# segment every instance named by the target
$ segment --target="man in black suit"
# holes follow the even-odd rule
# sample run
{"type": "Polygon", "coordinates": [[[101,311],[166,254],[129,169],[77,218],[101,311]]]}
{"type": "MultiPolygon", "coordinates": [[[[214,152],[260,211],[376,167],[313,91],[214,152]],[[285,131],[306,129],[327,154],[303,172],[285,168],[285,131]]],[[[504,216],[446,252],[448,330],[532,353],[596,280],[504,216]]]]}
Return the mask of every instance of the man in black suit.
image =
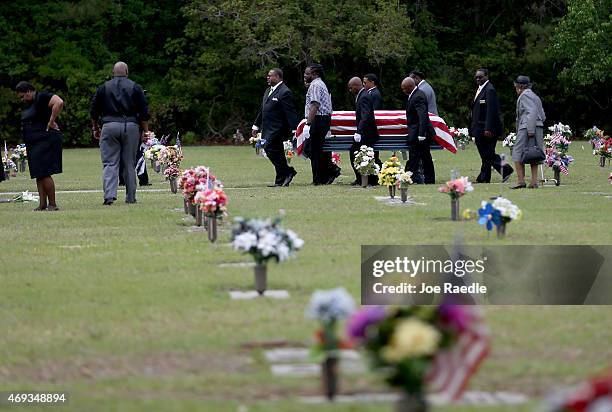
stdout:
{"type": "MultiPolygon", "coordinates": [[[[354,167],[355,152],[363,145],[371,147],[379,140],[379,136],[375,120],[374,110],[382,110],[382,97],[378,87],[379,82],[377,76],[373,74],[367,74],[363,77],[363,81],[356,77],[352,78],[349,82],[349,89],[356,95],[356,99],[355,103],[356,107],[355,113],[357,130],[354,136],[354,142],[351,148],[350,153],[351,165],[353,168],[356,178],[352,185],[360,185],[360,175],[354,167]]],[[[368,177],[368,185],[378,185],[378,178],[375,174],[368,177]]],[[[379,158],[379,152],[375,151],[375,161],[379,166],[383,166],[379,158]]]]}
{"type": "Polygon", "coordinates": [[[276,175],[274,184],[268,185],[269,187],[288,186],[297,173],[293,167],[289,167],[286,160],[283,141],[289,139],[297,124],[297,116],[293,101],[292,93],[283,81],[283,71],[278,68],[273,68],[268,72],[267,79],[268,87],[264,94],[261,108],[252,127],[252,136],[256,135],[261,128],[261,137],[265,140],[264,149],[268,158],[275,167],[276,175]]]}
{"type": "Polygon", "coordinates": [[[407,141],[410,146],[409,153],[409,159],[404,170],[410,171],[414,174],[418,172],[419,162],[422,162],[424,175],[424,184],[435,184],[435,171],[430,150],[430,144],[435,132],[429,118],[427,108],[427,99],[425,95],[421,90],[417,89],[414,79],[407,77],[401,83],[402,91],[407,95],[406,108],[406,116],[408,128],[408,134],[407,141]]]}
{"type": "Polygon", "coordinates": [[[475,78],[476,82],[479,86],[475,96],[472,108],[472,119],[469,134],[473,136],[481,158],[481,169],[480,173],[476,179],[476,183],[490,183],[491,177],[491,166],[502,175],[502,181],[505,182],[513,172],[513,168],[507,163],[502,167],[501,157],[494,152],[498,137],[503,134],[503,130],[499,110],[499,102],[493,85],[489,81],[487,68],[481,68],[476,71],[475,78]]]}

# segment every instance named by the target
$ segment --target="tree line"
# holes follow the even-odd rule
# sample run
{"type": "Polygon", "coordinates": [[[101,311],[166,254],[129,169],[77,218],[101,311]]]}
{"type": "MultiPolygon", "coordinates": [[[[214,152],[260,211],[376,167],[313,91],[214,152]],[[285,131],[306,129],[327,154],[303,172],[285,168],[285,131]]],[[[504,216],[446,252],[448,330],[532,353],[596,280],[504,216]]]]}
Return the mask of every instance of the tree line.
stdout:
{"type": "Polygon", "coordinates": [[[337,0],[284,1],[256,0],[117,0],[41,1],[0,2],[0,138],[14,144],[20,140],[19,117],[21,106],[13,90],[18,81],[25,80],[61,96],[67,103],[60,119],[68,147],[94,145],[90,134],[89,101],[97,85],[109,78],[113,63],[119,60],[129,63],[130,77],[146,88],[152,117],[151,128],[159,134],[180,132],[187,144],[229,139],[238,128],[247,136],[266,87],[265,76],[269,68],[282,67],[286,84],[293,90],[298,113],[303,106],[305,92],[302,81],[303,70],[311,61],[323,64],[336,111],[353,109],[353,98],[345,87],[349,78],[371,72],[381,78],[385,109],[402,109],[404,98],[398,84],[413,69],[422,70],[436,91],[439,111],[450,126],[467,127],[471,104],[476,88],[473,77],[476,68],[487,67],[500,99],[504,126],[507,131],[514,129],[515,94],[511,81],[519,74],[529,75],[542,99],[550,122],[563,122],[578,131],[596,125],[605,129],[612,126],[610,115],[610,89],[612,73],[612,0],[505,0],[494,2],[479,0],[461,0],[453,2],[438,0],[387,1],[337,0]]]}

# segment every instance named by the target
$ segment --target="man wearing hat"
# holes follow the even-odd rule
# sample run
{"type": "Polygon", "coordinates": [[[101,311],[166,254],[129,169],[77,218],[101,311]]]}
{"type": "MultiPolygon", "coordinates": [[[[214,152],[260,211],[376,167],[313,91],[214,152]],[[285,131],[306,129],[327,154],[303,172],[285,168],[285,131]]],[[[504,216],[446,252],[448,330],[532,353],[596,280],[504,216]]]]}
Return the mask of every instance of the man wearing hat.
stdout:
{"type": "Polygon", "coordinates": [[[503,131],[499,109],[499,103],[495,89],[489,81],[487,68],[480,68],[476,71],[475,78],[476,82],[479,87],[475,95],[472,108],[472,119],[469,134],[473,136],[481,158],[481,170],[476,179],[476,183],[490,183],[491,179],[491,167],[501,174],[503,182],[507,181],[514,169],[508,164],[502,165],[501,157],[494,152],[498,137],[502,135],[503,131]]]}
{"type": "MultiPolygon", "coordinates": [[[[531,89],[531,83],[529,77],[520,75],[514,82],[515,89],[518,95],[516,107],[516,140],[512,152],[512,158],[515,163],[518,181],[516,185],[511,187],[513,189],[518,189],[527,187],[525,180],[525,165],[523,162],[523,155],[528,145],[534,143],[531,139],[535,139],[535,143],[543,152],[544,141],[543,138],[544,134],[543,130],[545,118],[546,119],[541,100],[531,89]]],[[[531,163],[531,181],[528,188],[538,188],[537,177],[537,173],[538,163],[531,163]]]]}

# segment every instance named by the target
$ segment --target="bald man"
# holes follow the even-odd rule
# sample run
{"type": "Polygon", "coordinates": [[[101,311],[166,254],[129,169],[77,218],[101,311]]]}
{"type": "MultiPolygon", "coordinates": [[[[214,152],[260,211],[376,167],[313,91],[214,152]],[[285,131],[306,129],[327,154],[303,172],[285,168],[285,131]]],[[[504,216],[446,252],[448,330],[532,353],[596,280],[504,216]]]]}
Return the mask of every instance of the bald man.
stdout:
{"type": "Polygon", "coordinates": [[[435,132],[428,116],[428,105],[426,95],[416,87],[415,79],[407,76],[401,83],[401,90],[407,95],[406,106],[406,115],[408,127],[408,132],[407,141],[410,146],[409,153],[409,158],[405,169],[415,174],[418,172],[419,162],[422,162],[424,175],[424,184],[435,184],[435,171],[430,150],[430,144],[435,132]]]}
{"type": "Polygon", "coordinates": [[[99,140],[103,172],[104,205],[111,206],[117,199],[117,191],[119,180],[119,171],[121,163],[126,187],[126,203],[136,203],[136,163],[138,147],[144,133],[148,132],[148,122],[149,116],[147,103],[142,87],[128,78],[128,65],[123,62],[117,62],[113,68],[113,78],[99,86],[92,98],[90,111],[93,135],[95,139],[99,140]]]}

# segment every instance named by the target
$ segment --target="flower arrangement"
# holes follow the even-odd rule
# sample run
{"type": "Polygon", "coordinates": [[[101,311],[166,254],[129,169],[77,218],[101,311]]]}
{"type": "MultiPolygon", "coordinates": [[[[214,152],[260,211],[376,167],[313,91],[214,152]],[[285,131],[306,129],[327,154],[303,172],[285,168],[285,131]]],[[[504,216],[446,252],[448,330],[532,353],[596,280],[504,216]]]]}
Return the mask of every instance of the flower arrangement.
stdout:
{"type": "Polygon", "coordinates": [[[163,164],[167,166],[167,167],[173,165],[178,167],[183,159],[182,151],[178,146],[174,145],[175,146],[165,146],[159,151],[158,156],[158,161],[163,164]]]}
{"type": "Polygon", "coordinates": [[[380,168],[375,162],[374,149],[365,145],[362,145],[359,150],[355,152],[355,158],[354,163],[355,169],[363,176],[372,175],[376,175],[380,172],[380,168]]]}
{"type": "Polygon", "coordinates": [[[257,133],[256,136],[253,136],[249,138],[249,144],[250,144],[255,148],[261,140],[261,133],[257,133]]]}
{"type": "Polygon", "coordinates": [[[398,182],[398,176],[401,172],[401,165],[398,158],[394,155],[384,163],[380,172],[378,175],[378,181],[380,185],[391,186],[395,186],[398,182]]]}
{"type": "Polygon", "coordinates": [[[585,411],[589,412],[608,411],[612,410],[612,371],[601,375],[593,377],[571,389],[566,391],[561,391],[551,396],[547,400],[547,404],[544,410],[551,412],[581,412],[585,411]]]}
{"type": "Polygon", "coordinates": [[[608,178],[608,179],[611,185],[612,183],[612,172],[610,172],[610,174],[608,178]]]}
{"type": "Polygon", "coordinates": [[[155,144],[146,149],[144,153],[144,157],[149,160],[151,160],[157,162],[160,160],[160,154],[164,149],[165,151],[165,146],[160,144],[155,144]]]}
{"type": "Polygon", "coordinates": [[[164,170],[164,174],[167,180],[177,179],[181,174],[180,170],[176,165],[172,164],[164,170]]]}
{"type": "Polygon", "coordinates": [[[513,204],[510,200],[502,197],[498,197],[491,201],[484,201],[481,203],[481,207],[478,211],[479,218],[478,223],[485,226],[488,231],[492,230],[493,226],[496,226],[499,236],[502,237],[505,235],[505,228],[506,224],[514,220],[519,220],[522,216],[522,212],[517,205],[513,204]]]}
{"type": "Polygon", "coordinates": [[[181,189],[184,196],[188,201],[192,202],[196,193],[198,185],[203,185],[208,187],[212,187],[216,181],[216,177],[209,172],[209,169],[203,166],[197,166],[196,168],[184,170],[180,177],[179,182],[179,188],[181,189]]]}
{"type": "Polygon", "coordinates": [[[349,293],[343,287],[329,290],[316,290],[311,297],[310,303],[306,310],[306,317],[321,322],[321,328],[316,335],[317,344],[315,349],[318,353],[322,353],[350,347],[350,343],[342,340],[337,334],[337,322],[347,318],[355,311],[355,304],[353,299],[349,293]]]}
{"type": "Polygon", "coordinates": [[[39,200],[39,196],[33,194],[28,191],[25,191],[20,194],[15,196],[12,200],[14,202],[38,202],[39,200]]]}
{"type": "Polygon", "coordinates": [[[199,206],[201,211],[205,213],[206,216],[216,218],[221,218],[227,215],[227,197],[223,190],[222,185],[217,183],[213,188],[208,188],[204,185],[198,185],[198,190],[194,197],[194,203],[199,206]]]}
{"type": "Polygon", "coordinates": [[[598,156],[605,158],[612,158],[612,137],[604,136],[603,137],[593,142],[594,152],[593,150],[593,155],[598,156]]]}
{"type": "Polygon", "coordinates": [[[546,154],[545,164],[567,175],[569,174],[568,168],[570,163],[574,160],[572,156],[567,155],[568,150],[571,143],[569,139],[571,136],[571,128],[560,123],[556,125],[548,128],[554,130],[554,134],[545,136],[546,148],[545,152],[546,154]]]}
{"type": "Polygon", "coordinates": [[[27,150],[25,144],[20,144],[16,146],[16,147],[12,149],[11,158],[15,163],[22,161],[25,161],[27,158],[27,150]]]}
{"type": "Polygon", "coordinates": [[[332,152],[331,155],[332,159],[332,163],[336,166],[340,166],[341,162],[341,158],[340,153],[336,152],[332,152]]]}
{"type": "Polygon", "coordinates": [[[439,192],[446,193],[450,195],[451,199],[457,199],[461,197],[467,193],[473,191],[473,186],[469,181],[467,177],[461,177],[456,179],[448,181],[444,186],[439,187],[439,192]]]}
{"type": "Polygon", "coordinates": [[[386,380],[389,385],[400,388],[407,394],[423,399],[425,390],[426,376],[432,365],[437,354],[453,345],[458,335],[468,327],[469,316],[463,306],[442,304],[438,306],[421,306],[399,307],[388,310],[376,306],[364,307],[352,315],[347,324],[347,335],[364,346],[372,360],[373,367],[386,374],[386,380]]]}
{"type": "Polygon", "coordinates": [[[507,135],[502,142],[502,146],[505,147],[509,147],[511,152],[514,145],[515,145],[516,139],[516,133],[511,133],[507,135]]]}
{"type": "Polygon", "coordinates": [[[283,145],[287,162],[288,163],[290,163],[293,157],[295,157],[295,153],[293,150],[293,146],[292,142],[288,140],[283,142],[283,145]]]}
{"type": "Polygon", "coordinates": [[[466,146],[470,143],[470,138],[468,128],[457,128],[451,127],[449,130],[451,135],[455,140],[457,146],[464,150],[466,146]]]}
{"type": "Polygon", "coordinates": [[[409,171],[400,171],[397,176],[397,183],[399,187],[399,188],[404,189],[408,187],[409,185],[413,184],[412,175],[413,173],[409,171]]]}
{"type": "Polygon", "coordinates": [[[275,220],[267,219],[254,219],[246,220],[240,217],[234,219],[235,224],[232,230],[232,245],[234,249],[251,254],[257,264],[265,264],[269,259],[274,259],[278,262],[283,261],[294,255],[296,251],[302,248],[304,241],[298,237],[296,233],[288,229],[284,229],[281,225],[281,218],[276,218],[275,220]]]}
{"type": "Polygon", "coordinates": [[[570,126],[562,124],[561,122],[558,123],[548,128],[549,131],[553,132],[553,134],[559,134],[569,140],[572,136],[573,134],[571,129],[570,126]]]}

